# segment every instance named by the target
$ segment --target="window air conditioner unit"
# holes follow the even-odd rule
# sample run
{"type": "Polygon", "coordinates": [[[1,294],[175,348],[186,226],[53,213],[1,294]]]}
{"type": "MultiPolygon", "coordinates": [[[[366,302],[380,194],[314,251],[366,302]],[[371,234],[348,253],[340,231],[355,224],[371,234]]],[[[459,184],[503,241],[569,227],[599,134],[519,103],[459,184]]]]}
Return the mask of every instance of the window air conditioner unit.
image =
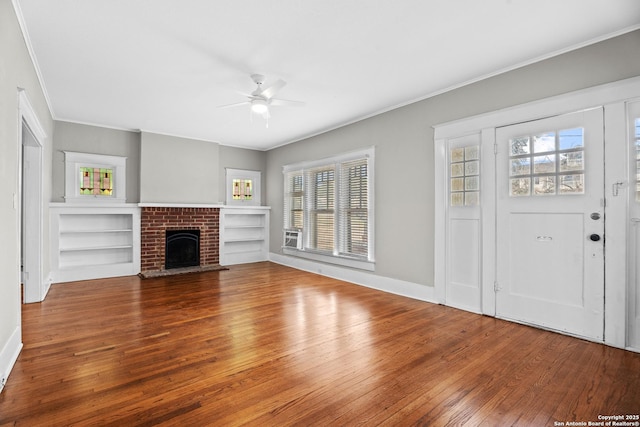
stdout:
{"type": "Polygon", "coordinates": [[[302,232],[297,230],[285,230],[284,239],[284,247],[290,248],[294,248],[300,250],[302,249],[302,232]]]}

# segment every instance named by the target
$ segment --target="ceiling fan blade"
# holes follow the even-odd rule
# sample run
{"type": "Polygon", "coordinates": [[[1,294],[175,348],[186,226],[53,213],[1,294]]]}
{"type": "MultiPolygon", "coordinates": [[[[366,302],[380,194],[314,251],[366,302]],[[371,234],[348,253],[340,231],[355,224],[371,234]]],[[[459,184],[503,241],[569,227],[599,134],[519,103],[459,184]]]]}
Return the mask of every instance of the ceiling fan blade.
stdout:
{"type": "Polygon", "coordinates": [[[280,79],[273,84],[269,87],[263,90],[258,95],[268,99],[272,97],[280,90],[286,85],[286,82],[280,79]]]}
{"type": "Polygon", "coordinates": [[[245,101],[241,102],[218,106],[217,108],[221,109],[234,107],[238,106],[247,105],[251,103],[250,101],[245,101]]]}
{"type": "Polygon", "coordinates": [[[275,106],[286,106],[297,107],[301,107],[306,105],[305,102],[299,101],[280,99],[279,99],[274,98],[270,99],[269,104],[275,106]]]}
{"type": "Polygon", "coordinates": [[[255,97],[255,96],[249,93],[241,91],[235,91],[237,94],[241,95],[250,99],[254,99],[255,97]]]}

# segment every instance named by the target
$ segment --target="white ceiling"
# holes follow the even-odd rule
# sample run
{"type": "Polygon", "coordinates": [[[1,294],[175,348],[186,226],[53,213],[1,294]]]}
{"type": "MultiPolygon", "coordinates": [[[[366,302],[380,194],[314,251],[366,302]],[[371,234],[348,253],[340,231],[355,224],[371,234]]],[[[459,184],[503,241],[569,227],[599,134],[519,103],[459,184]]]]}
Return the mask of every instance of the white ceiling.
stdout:
{"type": "Polygon", "coordinates": [[[638,28],[640,23],[640,4],[633,0],[251,0],[16,0],[54,118],[59,120],[167,134],[262,150],[292,142],[432,95],[537,60],[638,28]],[[222,109],[216,107],[245,100],[237,91],[248,93],[256,88],[248,75],[259,72],[267,76],[266,86],[280,78],[288,82],[277,97],[307,102],[305,108],[273,107],[268,129],[260,116],[251,117],[248,106],[222,109]]]}

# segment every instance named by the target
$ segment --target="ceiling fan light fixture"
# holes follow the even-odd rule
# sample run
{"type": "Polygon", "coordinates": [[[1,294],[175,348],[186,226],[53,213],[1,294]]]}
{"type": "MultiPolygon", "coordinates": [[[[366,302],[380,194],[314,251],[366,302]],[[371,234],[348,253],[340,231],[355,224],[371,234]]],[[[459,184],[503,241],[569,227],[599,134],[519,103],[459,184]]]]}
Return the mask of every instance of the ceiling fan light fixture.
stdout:
{"type": "Polygon", "coordinates": [[[251,102],[251,109],[254,113],[258,114],[263,115],[268,112],[268,106],[266,100],[256,99],[251,102]]]}

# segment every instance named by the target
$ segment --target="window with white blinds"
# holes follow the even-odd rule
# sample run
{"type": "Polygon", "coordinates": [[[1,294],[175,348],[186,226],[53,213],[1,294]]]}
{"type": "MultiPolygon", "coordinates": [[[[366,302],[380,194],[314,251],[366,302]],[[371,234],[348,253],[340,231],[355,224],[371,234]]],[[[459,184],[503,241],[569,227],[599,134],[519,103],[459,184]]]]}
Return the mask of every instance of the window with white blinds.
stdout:
{"type": "Polygon", "coordinates": [[[333,253],[335,245],[335,200],[336,190],[335,185],[336,181],[335,166],[317,168],[305,171],[306,191],[305,203],[307,210],[308,227],[307,232],[308,239],[305,247],[320,251],[333,253]]]}
{"type": "Polygon", "coordinates": [[[303,226],[303,180],[302,171],[294,171],[285,174],[285,191],[284,206],[285,228],[287,230],[302,230],[303,226]]]}
{"type": "Polygon", "coordinates": [[[340,253],[349,255],[366,257],[368,252],[369,210],[368,186],[369,180],[367,159],[360,159],[342,163],[340,167],[340,196],[338,214],[341,226],[339,239],[340,245],[340,253]]]}
{"type": "Polygon", "coordinates": [[[285,231],[299,230],[303,241],[302,248],[295,251],[340,258],[361,260],[369,262],[373,262],[373,235],[372,231],[373,203],[372,197],[373,171],[373,149],[357,152],[317,161],[284,166],[284,225],[285,231]]]}

